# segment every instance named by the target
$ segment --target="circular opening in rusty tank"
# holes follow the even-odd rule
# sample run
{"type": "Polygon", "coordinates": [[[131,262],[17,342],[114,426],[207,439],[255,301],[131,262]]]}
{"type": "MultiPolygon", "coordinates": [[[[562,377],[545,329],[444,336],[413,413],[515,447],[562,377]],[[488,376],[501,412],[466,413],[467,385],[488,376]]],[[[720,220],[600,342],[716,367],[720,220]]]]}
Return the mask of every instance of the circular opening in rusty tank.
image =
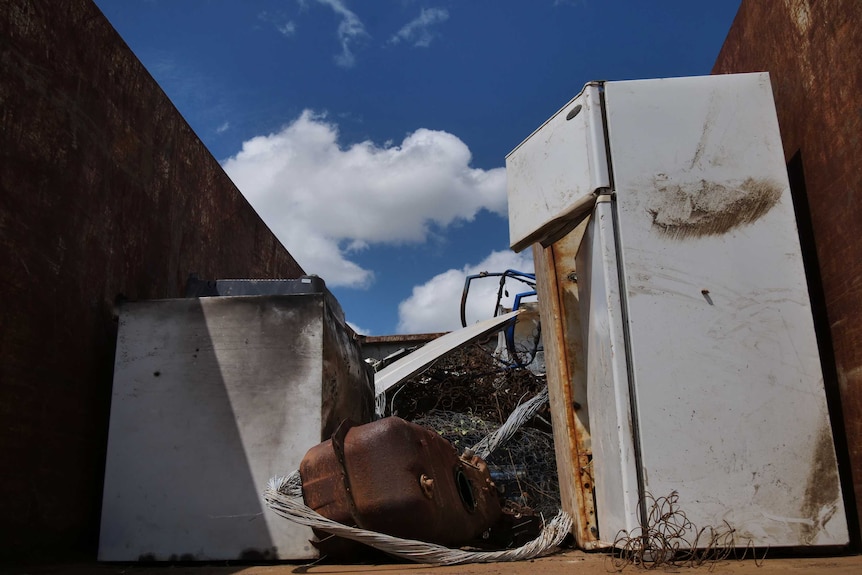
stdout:
{"type": "Polygon", "coordinates": [[[472,484],[459,466],[456,472],[456,483],[459,495],[465,507],[469,512],[473,512],[476,507],[476,501],[474,496],[472,484]]]}

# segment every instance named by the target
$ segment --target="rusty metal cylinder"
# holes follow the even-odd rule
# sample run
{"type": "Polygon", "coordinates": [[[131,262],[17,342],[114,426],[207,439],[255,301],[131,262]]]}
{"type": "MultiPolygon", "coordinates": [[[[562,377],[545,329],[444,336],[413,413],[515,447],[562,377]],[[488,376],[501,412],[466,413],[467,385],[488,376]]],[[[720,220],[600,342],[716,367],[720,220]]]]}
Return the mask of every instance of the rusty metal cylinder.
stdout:
{"type": "Polygon", "coordinates": [[[480,537],[500,518],[502,512],[499,496],[484,461],[477,457],[459,457],[452,445],[434,431],[395,417],[357,426],[342,425],[331,439],[309,450],[300,465],[305,503],[322,515],[342,523],[401,537],[446,545],[462,545],[480,537]]]}

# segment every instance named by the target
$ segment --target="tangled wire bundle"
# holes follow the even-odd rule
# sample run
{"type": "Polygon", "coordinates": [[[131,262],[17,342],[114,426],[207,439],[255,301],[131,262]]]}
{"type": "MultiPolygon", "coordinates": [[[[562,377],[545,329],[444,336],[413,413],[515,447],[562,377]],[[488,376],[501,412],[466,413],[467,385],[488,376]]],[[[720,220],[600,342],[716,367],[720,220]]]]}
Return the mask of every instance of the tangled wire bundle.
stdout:
{"type": "MultiPolygon", "coordinates": [[[[419,562],[437,564],[452,564],[522,560],[538,556],[561,543],[571,530],[572,521],[566,512],[559,510],[559,496],[555,467],[551,467],[553,484],[548,477],[541,487],[534,487],[534,493],[545,493],[547,502],[539,509],[548,511],[549,522],[542,520],[542,526],[536,538],[518,545],[514,535],[509,548],[497,551],[473,551],[448,548],[421,541],[414,541],[344,525],[324,517],[302,502],[301,478],[297,470],[289,476],[272,478],[264,494],[267,506],[278,514],[292,521],[319,529],[335,535],[360,542],[393,555],[419,562]]],[[[492,424],[473,414],[467,405],[464,413],[450,413],[438,412],[426,413],[424,418],[412,418],[414,422],[437,430],[460,450],[470,447],[490,460],[492,455],[506,454],[514,470],[514,478],[518,480],[518,467],[514,462],[514,455],[520,451],[526,453],[518,458],[521,468],[544,469],[543,474],[549,474],[547,462],[553,462],[553,442],[550,434],[538,430],[522,431],[520,426],[534,416],[548,402],[548,392],[543,379],[530,380],[538,390],[525,391],[520,399],[533,396],[516,407],[503,424],[492,424]],[[522,436],[517,442],[518,452],[504,447],[507,439],[518,433],[522,436]],[[534,440],[528,443],[525,438],[534,435],[534,440]]],[[[450,365],[443,368],[444,373],[458,378],[461,385],[452,386],[463,397],[481,397],[482,393],[470,388],[475,377],[489,376],[503,383],[495,388],[507,392],[505,370],[496,369],[478,374],[463,366],[450,365]]],[[[527,497],[519,482],[520,499],[526,501],[527,497]]],[[[412,388],[409,381],[401,389],[412,388]]],[[[497,411],[501,402],[496,401],[497,411]]]]}
{"type": "MultiPolygon", "coordinates": [[[[522,427],[511,440],[500,447],[487,459],[491,470],[509,478],[510,483],[518,489],[515,499],[546,517],[554,517],[560,506],[559,485],[555,461],[553,437],[547,432],[529,427],[522,427]]],[[[455,446],[459,451],[474,446],[488,434],[495,430],[499,424],[493,424],[475,415],[435,410],[415,419],[414,423],[433,429],[455,446]]],[[[505,497],[511,497],[513,493],[507,492],[505,497]]]]}
{"type": "MultiPolygon", "coordinates": [[[[546,385],[544,376],[537,375],[526,369],[505,368],[482,344],[475,344],[458,350],[437,361],[421,374],[406,381],[402,387],[388,395],[387,402],[391,414],[435,430],[454,445],[458,451],[477,446],[481,440],[499,428],[517,408],[542,392],[546,385]]],[[[520,428],[511,439],[485,458],[497,478],[498,486],[508,488],[504,497],[531,508],[545,517],[553,517],[561,507],[553,441],[549,423],[540,419],[520,428]]],[[[547,410],[547,396],[542,407],[547,410]]]]}
{"type": "Polygon", "coordinates": [[[544,377],[536,375],[526,369],[507,369],[478,343],[458,350],[437,361],[422,373],[408,380],[396,390],[389,390],[387,399],[388,415],[396,415],[410,422],[434,410],[472,414],[495,424],[502,423],[519,404],[539,392],[545,385],[544,377]]]}
{"type": "Polygon", "coordinates": [[[571,530],[572,519],[562,510],[545,524],[539,535],[534,539],[516,548],[497,551],[480,551],[453,549],[421,541],[405,539],[342,524],[322,516],[304,504],[302,497],[302,484],[300,474],[297,470],[287,476],[271,478],[263,495],[266,505],[277,514],[296,523],[323,530],[329,533],[365,544],[395,556],[421,563],[447,565],[525,560],[540,556],[548,550],[559,545],[571,530]]]}
{"type": "Polygon", "coordinates": [[[740,554],[736,544],[735,529],[726,522],[719,528],[710,526],[699,528],[690,521],[679,505],[679,494],[675,491],[666,497],[655,498],[649,494],[644,497],[649,509],[646,526],[630,532],[622,531],[617,534],[613,546],[616,551],[610,558],[613,570],[621,571],[628,565],[649,569],[660,567],[696,567],[707,563],[712,569],[718,562],[730,559],[744,560],[750,550],[757,565],[764,557],[756,558],[750,539],[740,554]]]}

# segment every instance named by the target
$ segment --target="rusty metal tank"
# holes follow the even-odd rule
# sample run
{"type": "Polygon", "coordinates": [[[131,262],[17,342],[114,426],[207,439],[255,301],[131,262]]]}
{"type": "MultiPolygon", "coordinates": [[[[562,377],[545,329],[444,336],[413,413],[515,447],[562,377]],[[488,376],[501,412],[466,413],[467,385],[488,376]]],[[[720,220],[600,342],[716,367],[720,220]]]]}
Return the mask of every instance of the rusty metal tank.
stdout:
{"type": "MultiPolygon", "coordinates": [[[[484,461],[477,457],[458,456],[453,446],[434,431],[395,417],[389,417],[368,424],[352,426],[344,423],[329,440],[308,450],[300,466],[305,503],[322,515],[342,523],[401,537],[446,545],[461,545],[481,537],[502,515],[499,496],[484,461]]],[[[334,554],[340,550],[331,544],[327,551],[334,554]]]]}

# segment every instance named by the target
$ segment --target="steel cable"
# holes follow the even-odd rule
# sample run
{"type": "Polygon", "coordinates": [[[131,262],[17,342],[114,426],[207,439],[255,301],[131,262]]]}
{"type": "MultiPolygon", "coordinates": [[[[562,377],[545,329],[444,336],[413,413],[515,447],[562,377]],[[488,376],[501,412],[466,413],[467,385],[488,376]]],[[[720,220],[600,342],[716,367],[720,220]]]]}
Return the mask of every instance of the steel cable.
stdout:
{"type": "Polygon", "coordinates": [[[420,563],[439,565],[519,561],[534,558],[559,545],[571,530],[572,521],[569,515],[561,510],[554,518],[547,522],[539,536],[521,547],[498,551],[473,551],[449,548],[426,542],[401,538],[345,525],[322,516],[302,502],[301,478],[297,470],[286,477],[271,478],[263,495],[267,506],[280,516],[300,524],[362,543],[397,557],[420,563]]]}

